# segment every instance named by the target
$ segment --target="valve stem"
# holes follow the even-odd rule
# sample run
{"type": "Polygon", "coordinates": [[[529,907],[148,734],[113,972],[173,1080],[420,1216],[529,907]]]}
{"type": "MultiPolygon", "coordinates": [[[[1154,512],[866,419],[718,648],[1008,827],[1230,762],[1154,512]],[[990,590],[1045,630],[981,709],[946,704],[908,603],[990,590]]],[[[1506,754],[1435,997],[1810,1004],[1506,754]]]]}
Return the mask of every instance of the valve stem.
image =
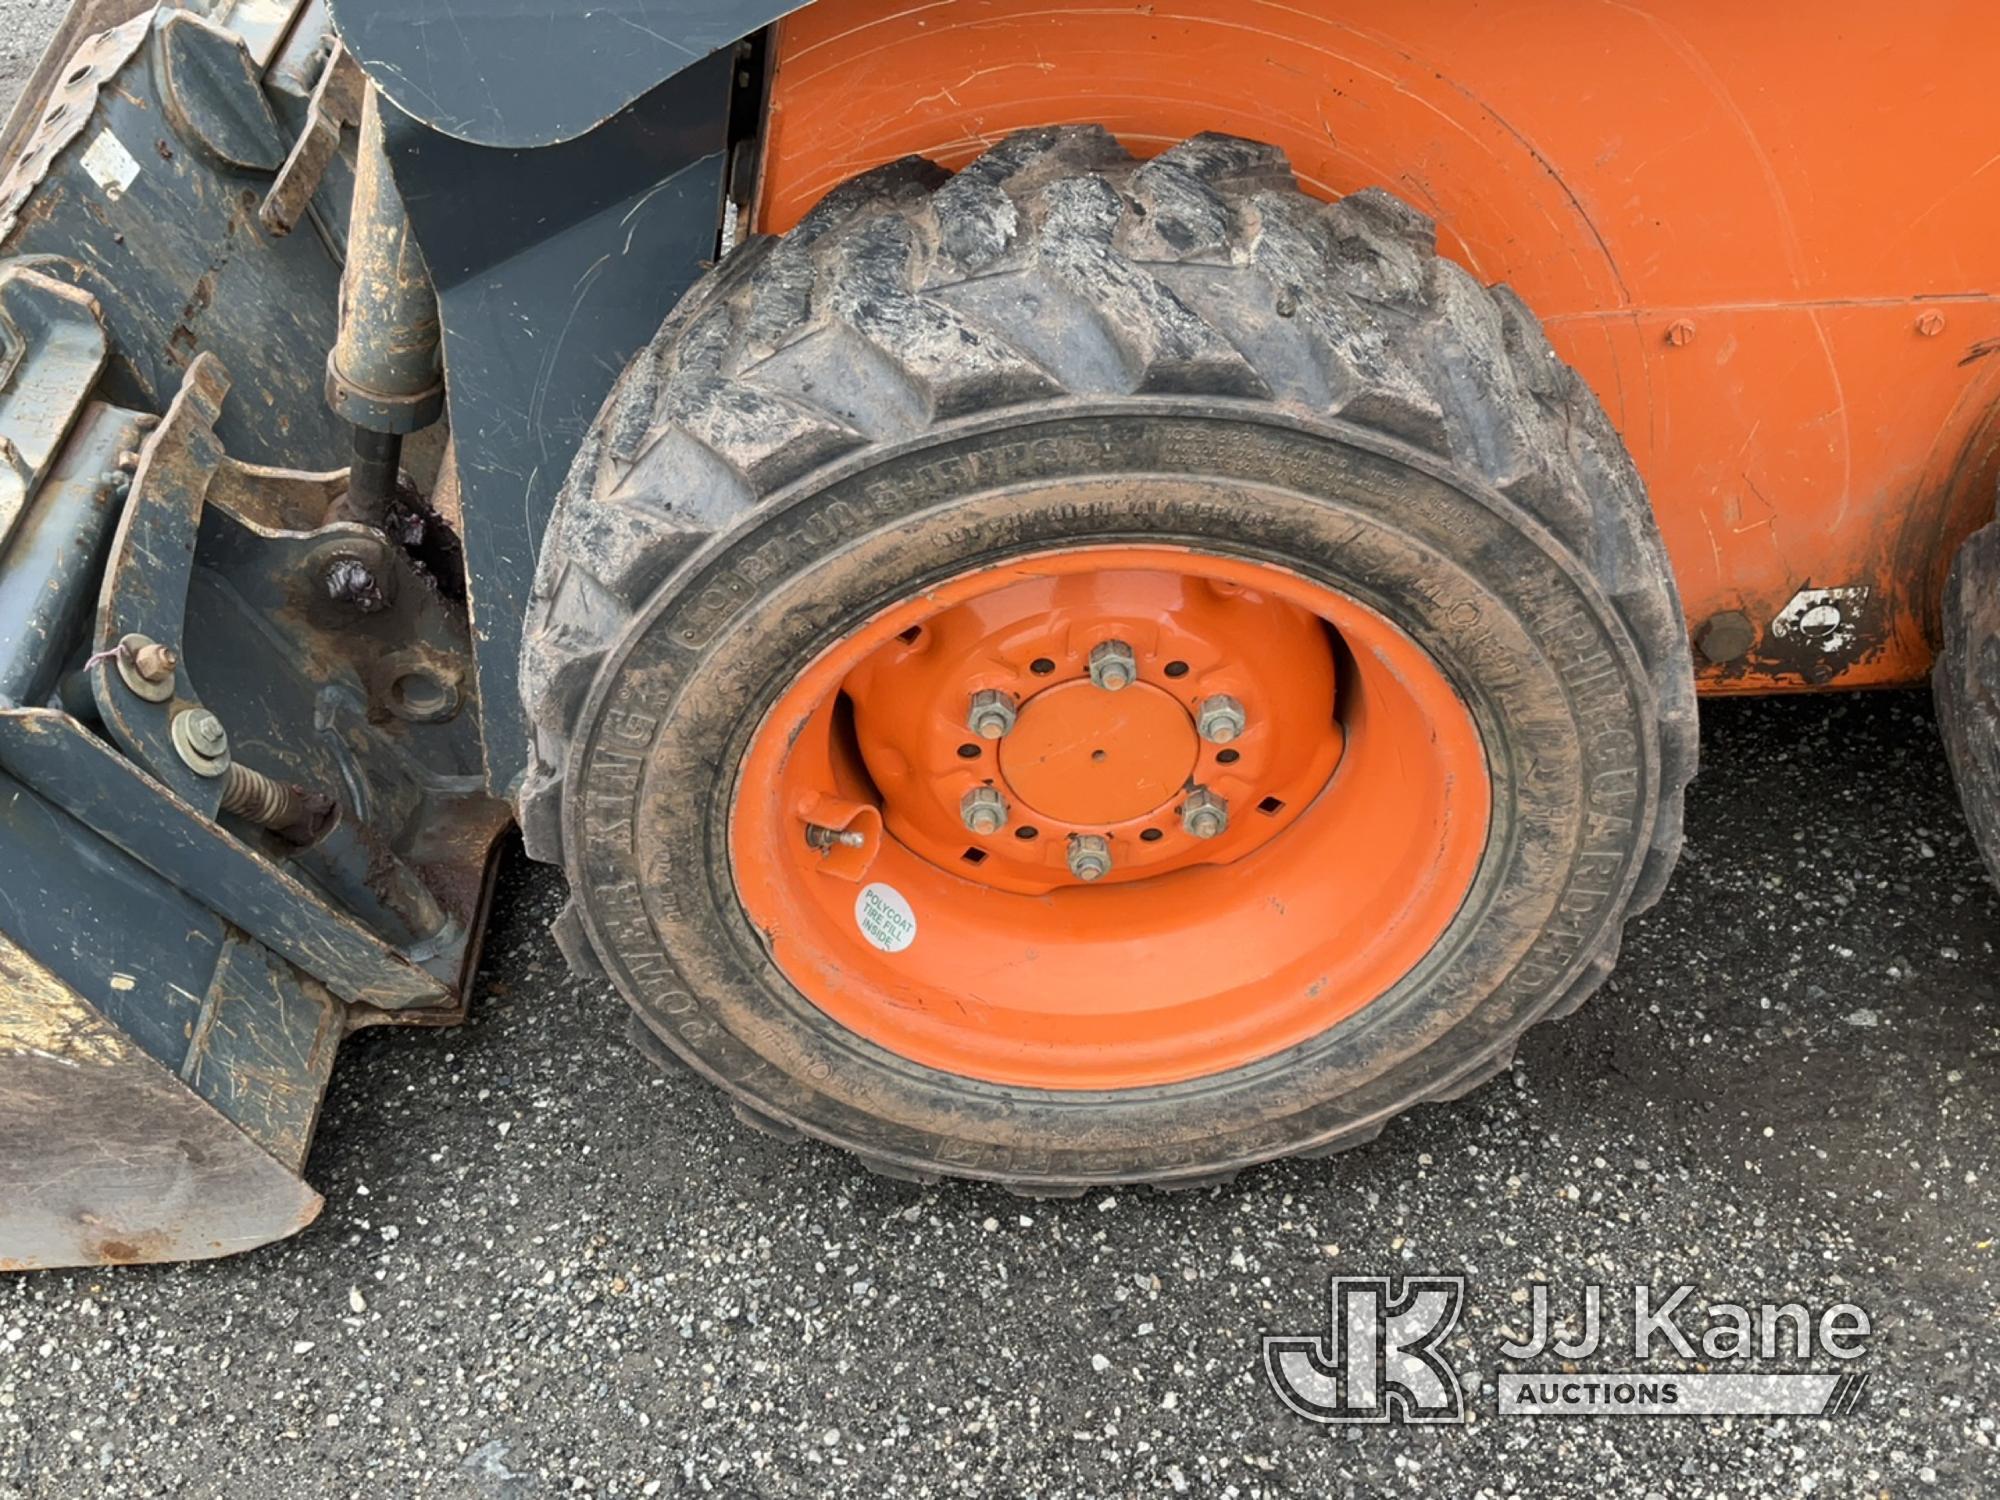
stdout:
{"type": "Polygon", "coordinates": [[[866,835],[858,830],[839,830],[808,822],[805,832],[806,841],[810,847],[825,852],[837,848],[860,848],[866,845],[866,835]]]}

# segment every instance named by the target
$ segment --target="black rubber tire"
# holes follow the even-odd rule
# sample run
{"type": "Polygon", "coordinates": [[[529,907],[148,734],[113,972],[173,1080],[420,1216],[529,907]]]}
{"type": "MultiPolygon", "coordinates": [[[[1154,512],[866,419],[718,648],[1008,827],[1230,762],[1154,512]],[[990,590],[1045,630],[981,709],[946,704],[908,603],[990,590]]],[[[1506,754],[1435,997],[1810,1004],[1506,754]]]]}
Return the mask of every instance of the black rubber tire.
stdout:
{"type": "Polygon", "coordinates": [[[2000,883],[2000,521],[1979,529],[1960,546],[1948,574],[1943,607],[1943,645],[1933,670],[1932,687],[1941,735],[1966,820],[1991,877],[2000,883]]]}
{"type": "Polygon", "coordinates": [[[565,864],[575,896],[562,924],[567,952],[599,959],[655,1035],[759,1118],[849,1147],[879,1171],[980,1176],[1043,1195],[1109,1181],[1206,1183],[1259,1159],[1357,1144],[1414,1102],[1456,1097],[1508,1064],[1526,1026],[1577,1005],[1610,971],[1625,918],[1657,899],[1681,847],[1681,800],[1696,763],[1695,697],[1684,620],[1641,483],[1600,407],[1517,299],[1438,257],[1429,221],[1376,190],[1326,205],[1302,195],[1276,149],[1230,137],[1198,136],[1141,165],[1094,127],[1013,135],[956,175],[908,158],[840,187],[788,236],[745,245],[697,287],[617,385],[566,486],[545,543],[522,668],[535,752],[521,812],[531,854],[565,864]],[[1474,711],[1495,769],[1495,827],[1475,889],[1431,961],[1360,1014],[1278,1057],[1187,1084],[1084,1095],[997,1087],[915,1066],[839,1028],[780,978],[736,902],[725,833],[735,766],[764,709],[803,664],[872,613],[929,582],[1037,546],[1131,538],[1178,539],[1283,564],[1372,602],[1430,650],[1474,711]]]}

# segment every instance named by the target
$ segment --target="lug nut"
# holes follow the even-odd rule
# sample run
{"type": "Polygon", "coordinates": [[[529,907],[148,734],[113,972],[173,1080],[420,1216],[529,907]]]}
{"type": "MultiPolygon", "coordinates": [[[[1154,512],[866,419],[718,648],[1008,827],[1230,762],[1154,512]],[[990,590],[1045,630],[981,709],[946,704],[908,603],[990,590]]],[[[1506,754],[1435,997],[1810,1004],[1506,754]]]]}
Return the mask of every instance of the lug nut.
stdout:
{"type": "Polygon", "coordinates": [[[1092,649],[1088,659],[1088,675],[1095,686],[1107,691],[1119,691],[1138,679],[1136,657],[1130,646],[1121,641],[1105,641],[1092,649]]]}
{"type": "Polygon", "coordinates": [[[991,835],[1003,829],[1008,822],[1008,807],[1001,793],[992,787],[980,786],[967,792],[961,802],[961,816],[967,829],[977,835],[991,835]]]}
{"type": "Polygon", "coordinates": [[[1238,738],[1247,727],[1247,716],[1241,703],[1229,695],[1212,695],[1201,701],[1197,711],[1198,732],[1204,740],[1218,744],[1227,744],[1238,738]]]}
{"type": "Polygon", "coordinates": [[[1184,831],[1195,838],[1206,839],[1216,837],[1225,831],[1228,825],[1228,813],[1227,802],[1204,787],[1195,787],[1183,801],[1180,811],[1180,819],[1184,831]]]}
{"type": "Polygon", "coordinates": [[[997,690],[983,690],[972,694],[966,721],[969,729],[981,739],[994,740],[1001,739],[1013,729],[1017,716],[1016,703],[1013,695],[997,690]]]}
{"type": "Polygon", "coordinates": [[[1094,835],[1071,835],[1068,841],[1067,858],[1068,867],[1073,876],[1083,881],[1095,881],[1108,874],[1111,868],[1111,858],[1109,844],[1103,837],[1094,835]]]}

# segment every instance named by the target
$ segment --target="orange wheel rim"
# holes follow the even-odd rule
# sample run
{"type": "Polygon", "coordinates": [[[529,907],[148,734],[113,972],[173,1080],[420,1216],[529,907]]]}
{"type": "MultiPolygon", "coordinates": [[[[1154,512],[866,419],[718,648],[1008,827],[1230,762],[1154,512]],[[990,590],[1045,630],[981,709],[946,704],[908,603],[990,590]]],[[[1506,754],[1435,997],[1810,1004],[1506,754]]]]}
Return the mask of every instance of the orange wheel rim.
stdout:
{"type": "Polygon", "coordinates": [[[1026,558],[949,581],[886,611],[819,657],[784,691],[755,732],[737,784],[729,837],[738,895],[782,974],[827,1015],[863,1038],[924,1066],[996,1083],[1050,1089],[1119,1089],[1178,1082],[1235,1069],[1304,1042],[1385,995],[1435,948],[1459,911],[1485,851],[1491,799],[1484,749],[1471,715],[1433,659],[1384,616],[1351,598],[1278,567],[1168,546],[1093,548],[1026,558]]]}

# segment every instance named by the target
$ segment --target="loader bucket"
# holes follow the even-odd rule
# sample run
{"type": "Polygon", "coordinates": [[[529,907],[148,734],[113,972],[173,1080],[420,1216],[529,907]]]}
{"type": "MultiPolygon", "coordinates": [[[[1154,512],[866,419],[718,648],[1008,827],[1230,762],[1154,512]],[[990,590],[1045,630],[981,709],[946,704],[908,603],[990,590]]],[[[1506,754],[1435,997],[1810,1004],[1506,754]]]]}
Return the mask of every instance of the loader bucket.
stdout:
{"type": "MultiPolygon", "coordinates": [[[[0,934],[0,1269],[203,1258],[244,1250],[293,1233],[315,1218],[323,1200],[301,1179],[305,1150],[340,1033],[337,1009],[325,994],[291,987],[241,943],[224,942],[199,1018],[176,1068],[7,936],[0,934]]],[[[178,945],[183,935],[164,929],[156,935],[178,945]]],[[[136,947],[126,959],[144,974],[136,947]]]]}

